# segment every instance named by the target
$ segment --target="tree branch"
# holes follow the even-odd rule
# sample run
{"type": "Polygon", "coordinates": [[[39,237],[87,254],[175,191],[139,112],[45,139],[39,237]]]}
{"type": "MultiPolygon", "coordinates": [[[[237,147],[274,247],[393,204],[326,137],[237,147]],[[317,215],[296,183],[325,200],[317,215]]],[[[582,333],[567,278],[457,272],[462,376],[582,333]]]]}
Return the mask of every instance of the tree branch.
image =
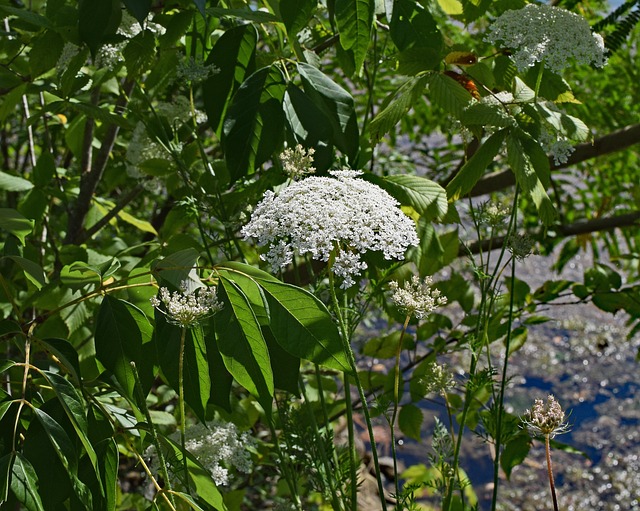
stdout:
{"type": "MultiPolygon", "coordinates": [[[[633,227],[637,228],[640,223],[640,211],[636,211],[629,213],[620,215],[577,222],[572,224],[554,226],[547,229],[556,231],[560,236],[567,237],[596,232],[607,231],[619,228],[633,227]]],[[[472,242],[465,246],[461,245],[457,256],[461,257],[466,255],[470,252],[474,254],[492,249],[501,249],[506,241],[505,236],[495,237],[495,238],[472,242]]],[[[530,234],[534,240],[541,240],[545,235],[545,229],[541,229],[530,234]]]]}
{"type": "MultiPolygon", "coordinates": [[[[77,244],[84,236],[82,232],[84,220],[88,212],[94,194],[106,168],[110,155],[118,135],[120,129],[118,125],[112,124],[108,128],[97,156],[94,160],[89,171],[81,175],[80,190],[75,206],[72,210],[68,221],[68,225],[65,244],[77,244]]],[[[134,85],[134,81],[126,81],[123,85],[123,93],[117,101],[115,106],[117,112],[123,110],[127,103],[130,94],[134,85]]]]}
{"type": "MultiPolygon", "coordinates": [[[[593,158],[628,148],[640,142],[640,124],[635,124],[595,139],[592,143],[585,143],[575,146],[575,150],[566,163],[559,165],[555,165],[550,157],[550,168],[554,170],[567,167],[593,158]]],[[[486,176],[477,183],[470,193],[470,196],[475,197],[499,191],[515,184],[515,177],[512,171],[508,170],[493,173],[486,176]]]]}

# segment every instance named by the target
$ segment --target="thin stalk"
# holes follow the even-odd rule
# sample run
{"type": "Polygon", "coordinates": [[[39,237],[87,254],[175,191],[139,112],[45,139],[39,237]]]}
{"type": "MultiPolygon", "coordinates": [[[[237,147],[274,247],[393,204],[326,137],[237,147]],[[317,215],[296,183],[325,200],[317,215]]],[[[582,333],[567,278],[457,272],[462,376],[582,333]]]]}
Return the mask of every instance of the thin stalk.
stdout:
{"type": "MultiPolygon", "coordinates": [[[[331,438],[334,438],[334,434],[330,419],[328,415],[324,394],[322,380],[320,374],[320,369],[318,363],[314,364],[315,368],[316,385],[317,385],[322,412],[323,414],[324,426],[329,433],[331,438]]],[[[336,450],[334,447],[332,451],[333,462],[335,467],[339,467],[339,462],[336,450]]]]}
{"type": "Polygon", "coordinates": [[[180,428],[181,444],[186,492],[189,493],[189,480],[187,458],[185,429],[185,414],[184,391],[184,356],[187,328],[183,327],[181,330],[181,334],[179,358],[179,400],[180,428]]]}
{"type": "MultiPolygon", "coordinates": [[[[149,427],[154,447],[155,447],[159,462],[160,468],[160,472],[164,480],[167,491],[171,492],[172,488],[163,451],[161,447],[156,427],[151,417],[149,409],[146,402],[146,397],[143,390],[135,362],[131,360],[130,365],[131,365],[135,381],[135,387],[139,397],[139,405],[142,409],[149,427]]],[[[174,508],[175,506],[175,502],[171,494],[170,498],[174,508]]]]}
{"type": "MultiPolygon", "coordinates": [[[[332,302],[338,322],[345,351],[350,366],[354,374],[354,378],[361,402],[362,409],[366,424],[370,440],[371,449],[380,500],[383,511],[387,511],[387,509],[378,458],[377,448],[368,406],[365,393],[362,384],[358,375],[354,354],[349,341],[348,329],[345,323],[336,295],[334,275],[330,267],[329,272],[329,286],[332,302]]],[[[345,387],[345,396],[349,396],[349,389],[348,385],[349,377],[346,372],[344,375],[345,387]]],[[[350,409],[350,399],[346,404],[347,408],[347,417],[353,412],[350,409]]],[[[357,506],[357,502],[353,504],[357,506]]]]}
{"type": "Polygon", "coordinates": [[[355,442],[355,437],[352,405],[350,387],[350,380],[346,371],[343,375],[344,388],[345,394],[345,407],[347,422],[348,437],[350,457],[351,494],[351,507],[353,511],[357,511],[357,491],[358,487],[357,476],[357,456],[355,442]]]}
{"type": "Polygon", "coordinates": [[[494,475],[494,480],[492,500],[491,511],[496,511],[499,482],[500,456],[504,398],[506,387],[507,373],[510,347],[510,343],[512,335],[515,277],[516,259],[513,257],[511,265],[512,266],[511,277],[510,301],[508,318],[507,335],[505,343],[505,357],[503,366],[498,404],[495,446],[494,475]]]}
{"type": "Polygon", "coordinates": [[[550,452],[550,434],[547,433],[545,436],[545,446],[547,466],[550,487],[553,501],[554,511],[558,511],[558,505],[553,474],[552,467],[551,457],[550,452]]]}
{"type": "Polygon", "coordinates": [[[313,409],[306,393],[306,388],[301,376],[299,376],[299,383],[301,392],[305,402],[305,406],[308,411],[310,421],[312,428],[312,432],[318,445],[320,458],[326,474],[326,479],[329,487],[333,509],[336,511],[340,511],[342,508],[337,498],[337,493],[334,478],[334,473],[329,462],[325,448],[324,440],[320,435],[320,433],[313,409]]]}
{"type": "Polygon", "coordinates": [[[395,425],[397,417],[399,405],[400,395],[399,386],[400,388],[400,361],[403,339],[409,323],[411,316],[407,315],[402,328],[396,353],[394,372],[394,393],[393,408],[390,426],[390,430],[394,471],[394,481],[395,485],[396,499],[399,499],[400,492],[399,487],[396,445],[395,438],[395,425]]]}

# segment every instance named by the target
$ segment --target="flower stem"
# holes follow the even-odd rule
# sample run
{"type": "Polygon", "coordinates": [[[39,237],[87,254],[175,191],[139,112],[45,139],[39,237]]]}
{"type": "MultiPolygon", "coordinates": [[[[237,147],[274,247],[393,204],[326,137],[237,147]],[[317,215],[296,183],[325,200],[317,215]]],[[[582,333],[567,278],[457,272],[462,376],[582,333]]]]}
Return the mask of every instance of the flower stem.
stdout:
{"type": "Polygon", "coordinates": [[[407,315],[403,325],[398,344],[395,361],[394,388],[393,387],[394,395],[392,415],[390,425],[390,432],[392,444],[392,449],[394,469],[394,478],[396,498],[399,498],[400,493],[399,489],[397,459],[395,436],[395,425],[398,412],[400,397],[400,360],[404,335],[405,335],[411,316],[407,315]]]}
{"type": "Polygon", "coordinates": [[[184,391],[184,356],[187,328],[181,328],[181,334],[179,360],[179,412],[181,444],[185,482],[185,487],[188,494],[189,492],[189,481],[186,444],[185,429],[185,414],[184,391]]]}
{"type": "Polygon", "coordinates": [[[550,452],[550,434],[545,434],[545,446],[547,466],[550,487],[553,501],[554,511],[558,511],[558,505],[553,474],[552,467],[551,457],[550,452]]]}

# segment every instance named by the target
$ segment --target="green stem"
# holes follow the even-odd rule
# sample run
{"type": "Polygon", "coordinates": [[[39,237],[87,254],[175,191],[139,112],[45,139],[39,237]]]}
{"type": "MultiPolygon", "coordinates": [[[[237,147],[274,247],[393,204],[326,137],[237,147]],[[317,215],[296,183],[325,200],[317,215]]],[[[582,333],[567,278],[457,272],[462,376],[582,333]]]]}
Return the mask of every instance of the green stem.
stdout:
{"type": "Polygon", "coordinates": [[[181,330],[181,334],[179,358],[179,412],[181,444],[184,472],[186,493],[189,493],[189,480],[187,458],[185,429],[185,413],[184,390],[184,356],[187,328],[183,327],[181,330]]]}
{"type": "Polygon", "coordinates": [[[390,426],[390,430],[392,446],[392,453],[394,469],[394,481],[395,485],[396,499],[399,499],[400,493],[399,488],[397,458],[395,436],[395,425],[399,408],[400,394],[400,360],[404,335],[405,335],[411,316],[408,315],[404,322],[400,336],[396,353],[394,373],[394,395],[393,408],[390,426]]]}
{"type": "MultiPolygon", "coordinates": [[[[277,433],[273,421],[273,414],[270,414],[267,418],[267,420],[274,446],[280,463],[280,467],[292,497],[294,500],[296,509],[302,511],[302,507],[295,480],[291,475],[289,462],[285,459],[280,446],[277,433]]],[[[275,400],[281,418],[282,414],[277,397],[275,400]]]]}
{"type": "Polygon", "coordinates": [[[550,487],[553,501],[554,511],[558,511],[558,505],[553,474],[552,469],[551,457],[550,452],[550,435],[546,433],[545,438],[545,447],[547,466],[550,487]]]}
{"type": "MultiPolygon", "coordinates": [[[[321,377],[320,373],[320,369],[318,364],[314,364],[315,368],[316,385],[317,385],[322,412],[323,414],[324,426],[330,436],[330,438],[334,438],[334,433],[331,422],[329,418],[326,404],[324,396],[323,386],[321,377]]],[[[339,461],[335,447],[332,451],[333,462],[335,467],[339,467],[339,461]]]]}
{"type": "MultiPolygon", "coordinates": [[[[332,302],[339,325],[344,348],[351,369],[354,375],[354,379],[356,384],[370,440],[371,449],[381,505],[383,511],[387,511],[386,503],[379,464],[376,444],[368,406],[365,393],[360,379],[357,370],[354,354],[350,344],[350,338],[348,334],[348,329],[345,323],[337,298],[335,287],[335,279],[330,267],[329,270],[329,286],[332,302]]],[[[346,402],[347,410],[347,419],[352,412],[350,409],[350,400],[348,383],[349,379],[347,373],[344,374],[345,388],[345,396],[349,396],[348,402],[346,402]]],[[[351,426],[350,432],[354,430],[351,426]]],[[[352,504],[357,506],[357,502],[352,504]]]]}
{"type": "Polygon", "coordinates": [[[142,410],[145,416],[151,435],[153,444],[156,450],[160,467],[160,472],[164,480],[166,490],[169,494],[169,498],[174,508],[175,508],[175,503],[172,493],[171,495],[172,488],[165,458],[159,439],[156,427],[151,417],[149,409],[146,402],[146,397],[143,390],[135,362],[131,361],[130,363],[135,381],[135,387],[138,394],[138,405],[142,410]]]}
{"type": "Polygon", "coordinates": [[[322,464],[326,475],[323,479],[327,481],[334,511],[340,511],[342,508],[337,498],[338,497],[336,489],[334,473],[328,459],[325,447],[324,439],[321,435],[315,416],[315,414],[307,395],[305,383],[300,375],[299,379],[299,383],[302,395],[305,403],[305,407],[308,411],[310,421],[312,429],[312,433],[318,446],[318,449],[322,464]]]}

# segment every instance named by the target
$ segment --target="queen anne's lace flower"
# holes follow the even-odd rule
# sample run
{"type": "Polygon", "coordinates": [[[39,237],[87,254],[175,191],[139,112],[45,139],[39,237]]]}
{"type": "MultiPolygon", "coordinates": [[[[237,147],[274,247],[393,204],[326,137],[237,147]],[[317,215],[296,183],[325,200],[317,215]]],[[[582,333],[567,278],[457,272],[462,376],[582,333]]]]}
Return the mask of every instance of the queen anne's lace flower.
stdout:
{"type": "MultiPolygon", "coordinates": [[[[204,425],[200,423],[190,426],[186,430],[186,437],[185,448],[192,455],[209,471],[217,486],[227,486],[229,482],[229,468],[233,467],[241,473],[251,473],[253,465],[250,452],[256,444],[255,439],[246,432],[239,432],[235,424],[215,420],[204,425]]],[[[177,473],[181,471],[183,466],[182,461],[174,456],[167,456],[166,460],[169,469],[177,473]]],[[[152,445],[145,454],[151,459],[152,472],[158,472],[155,449],[152,445]]],[[[179,432],[175,432],[171,437],[175,442],[179,442],[179,432]]]]}
{"type": "Polygon", "coordinates": [[[152,305],[160,312],[165,315],[168,321],[173,324],[186,328],[193,326],[199,321],[209,316],[222,309],[222,305],[217,299],[217,291],[215,287],[198,288],[194,293],[187,293],[187,281],[182,281],[179,292],[170,293],[166,287],[160,287],[160,299],[153,297],[150,300],[152,305]]]}
{"type": "Polygon", "coordinates": [[[555,435],[563,433],[568,430],[568,424],[565,419],[565,414],[561,406],[556,400],[553,395],[549,394],[546,405],[542,399],[536,399],[532,408],[525,411],[523,418],[523,422],[533,434],[551,435],[552,439],[555,435]]]}
{"type": "Polygon", "coordinates": [[[591,33],[588,22],[579,15],[558,7],[547,5],[528,4],[523,9],[506,11],[490,26],[486,41],[494,44],[498,43],[506,47],[516,50],[511,57],[520,73],[538,62],[542,62],[553,72],[559,73],[568,65],[568,61],[573,58],[579,63],[596,65],[601,68],[606,63],[604,43],[600,35],[591,33]]]}
{"type": "Polygon", "coordinates": [[[405,314],[409,316],[414,316],[418,319],[422,319],[438,307],[447,303],[447,298],[441,295],[439,290],[430,288],[433,282],[432,278],[428,276],[421,282],[417,275],[413,275],[411,281],[406,281],[402,289],[398,282],[392,281],[389,285],[393,292],[392,299],[396,306],[405,314]]]}
{"type": "Polygon", "coordinates": [[[313,156],[315,152],[315,148],[309,148],[307,151],[302,145],[297,144],[295,149],[287,148],[279,156],[282,163],[284,172],[293,179],[297,179],[303,177],[308,174],[313,174],[316,169],[312,166],[313,162],[313,156]]]}
{"type": "Polygon", "coordinates": [[[309,254],[313,259],[328,261],[332,252],[336,249],[332,270],[337,275],[344,278],[341,287],[346,289],[355,283],[352,278],[368,267],[361,259],[361,255],[368,251],[381,251],[386,259],[402,259],[408,246],[419,244],[414,223],[397,207],[399,203],[386,192],[374,184],[356,178],[357,174],[352,171],[332,171],[336,179],[325,177],[310,177],[294,183],[277,194],[267,191],[255,210],[249,223],[241,230],[245,238],[257,238],[259,246],[268,246],[268,252],[261,257],[272,265],[274,272],[292,262],[294,254],[309,254]]]}

